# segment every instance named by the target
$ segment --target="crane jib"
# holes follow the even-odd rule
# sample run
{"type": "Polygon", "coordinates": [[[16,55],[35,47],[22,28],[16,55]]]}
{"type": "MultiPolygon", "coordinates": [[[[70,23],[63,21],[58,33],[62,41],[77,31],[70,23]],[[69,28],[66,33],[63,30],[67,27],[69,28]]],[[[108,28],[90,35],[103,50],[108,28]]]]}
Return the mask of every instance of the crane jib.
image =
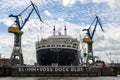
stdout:
{"type": "Polygon", "coordinates": [[[100,26],[102,31],[104,32],[104,30],[101,23],[100,18],[96,15],[95,19],[93,21],[88,29],[84,29],[81,31],[87,31],[87,33],[88,37],[92,40],[94,36],[98,23],[100,26]],[[94,32],[90,32],[91,27],[93,24],[94,22],[95,24],[93,31],[94,32]]]}
{"type": "Polygon", "coordinates": [[[36,5],[32,3],[32,2],[31,0],[31,4],[23,10],[20,14],[16,15],[11,14],[10,16],[9,14],[9,17],[13,17],[17,20],[15,20],[15,25],[18,27],[19,31],[23,28],[29,19],[31,15],[33,12],[34,11],[35,11],[40,21],[43,22],[41,18],[38,10],[36,5]],[[19,17],[20,16],[26,11],[29,10],[27,9],[31,7],[32,5],[32,8],[28,15],[24,20],[23,22],[19,17]],[[22,22],[21,23],[21,21],[22,21],[22,22]]]}

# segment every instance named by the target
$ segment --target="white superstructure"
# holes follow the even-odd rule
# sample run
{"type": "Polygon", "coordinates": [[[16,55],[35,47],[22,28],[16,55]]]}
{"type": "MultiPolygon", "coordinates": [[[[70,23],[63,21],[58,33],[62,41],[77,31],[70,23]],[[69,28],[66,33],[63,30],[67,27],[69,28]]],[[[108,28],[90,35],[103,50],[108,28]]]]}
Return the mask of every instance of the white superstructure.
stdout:
{"type": "Polygon", "coordinates": [[[76,38],[72,38],[72,37],[67,35],[66,28],[65,29],[65,33],[63,36],[60,32],[58,35],[55,35],[55,28],[52,30],[54,30],[53,35],[48,37],[49,38],[43,39],[40,40],[42,41],[37,41],[36,44],[36,49],[40,49],[49,48],[68,48],[77,49],[75,50],[79,49],[79,43],[80,43],[76,38]]]}

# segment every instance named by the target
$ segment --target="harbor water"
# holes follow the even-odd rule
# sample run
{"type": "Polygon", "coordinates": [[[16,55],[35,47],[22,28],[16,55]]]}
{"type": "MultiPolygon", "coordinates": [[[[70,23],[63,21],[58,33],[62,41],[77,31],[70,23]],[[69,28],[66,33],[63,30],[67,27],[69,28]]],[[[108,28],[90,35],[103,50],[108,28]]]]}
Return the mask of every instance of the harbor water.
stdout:
{"type": "Polygon", "coordinates": [[[120,77],[0,77],[0,80],[120,80],[120,77]]]}

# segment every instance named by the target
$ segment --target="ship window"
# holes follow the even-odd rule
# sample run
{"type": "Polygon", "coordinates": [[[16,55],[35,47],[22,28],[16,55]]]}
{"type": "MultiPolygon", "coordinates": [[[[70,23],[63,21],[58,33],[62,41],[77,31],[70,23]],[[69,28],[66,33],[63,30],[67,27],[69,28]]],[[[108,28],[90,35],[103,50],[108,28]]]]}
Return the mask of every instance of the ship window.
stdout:
{"type": "Polygon", "coordinates": [[[78,46],[74,46],[72,47],[78,49],[78,46]]]}
{"type": "Polygon", "coordinates": [[[60,45],[57,45],[57,47],[60,47],[60,45]]]}
{"type": "Polygon", "coordinates": [[[76,47],[77,49],[79,48],[77,47],[76,47]]]}
{"type": "Polygon", "coordinates": [[[50,47],[50,45],[47,45],[47,47],[50,47]]]}
{"type": "Polygon", "coordinates": [[[71,45],[67,45],[67,47],[71,47],[71,45]]]}
{"type": "Polygon", "coordinates": [[[76,46],[73,46],[73,48],[76,48],[76,46]]]}
{"type": "Polygon", "coordinates": [[[78,44],[74,43],[73,46],[76,46],[78,44]]]}
{"type": "Polygon", "coordinates": [[[62,45],[62,47],[65,47],[65,45],[62,45]]]}
{"type": "Polygon", "coordinates": [[[55,47],[55,45],[50,45],[53,47],[55,47]]]}
{"type": "Polygon", "coordinates": [[[44,47],[45,47],[45,45],[41,46],[44,47]]]}

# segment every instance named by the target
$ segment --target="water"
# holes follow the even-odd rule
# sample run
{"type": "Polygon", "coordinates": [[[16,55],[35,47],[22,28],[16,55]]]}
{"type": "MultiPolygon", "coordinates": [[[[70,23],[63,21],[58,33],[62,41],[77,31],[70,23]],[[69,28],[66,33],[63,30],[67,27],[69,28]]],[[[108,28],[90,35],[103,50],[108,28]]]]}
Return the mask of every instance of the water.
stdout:
{"type": "Polygon", "coordinates": [[[0,77],[0,80],[120,80],[120,77],[0,77]]]}

